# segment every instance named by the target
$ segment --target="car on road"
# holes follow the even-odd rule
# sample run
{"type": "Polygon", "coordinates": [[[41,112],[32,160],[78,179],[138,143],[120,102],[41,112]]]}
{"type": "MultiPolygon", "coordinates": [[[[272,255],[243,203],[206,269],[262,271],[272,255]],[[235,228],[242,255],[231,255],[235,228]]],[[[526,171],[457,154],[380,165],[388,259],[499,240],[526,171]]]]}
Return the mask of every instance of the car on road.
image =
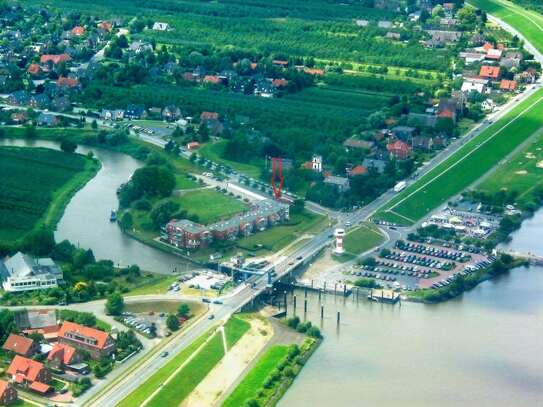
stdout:
{"type": "Polygon", "coordinates": [[[205,303],[211,303],[211,300],[207,298],[202,298],[202,302],[205,303]]]}
{"type": "Polygon", "coordinates": [[[212,314],[208,316],[209,321],[210,320],[213,320],[215,318],[214,314],[212,314]]]}
{"type": "Polygon", "coordinates": [[[219,300],[215,300],[214,299],[213,304],[222,305],[223,303],[223,302],[219,300]]]}
{"type": "Polygon", "coordinates": [[[170,354],[169,353],[168,351],[164,351],[159,355],[162,357],[166,357],[170,354]]]}

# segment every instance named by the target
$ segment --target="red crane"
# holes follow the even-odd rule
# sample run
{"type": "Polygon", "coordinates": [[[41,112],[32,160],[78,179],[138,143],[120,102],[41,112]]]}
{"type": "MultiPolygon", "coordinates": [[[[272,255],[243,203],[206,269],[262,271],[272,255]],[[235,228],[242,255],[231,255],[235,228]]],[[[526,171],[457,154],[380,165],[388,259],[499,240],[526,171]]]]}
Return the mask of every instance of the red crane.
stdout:
{"type": "Polygon", "coordinates": [[[271,183],[275,199],[277,200],[281,199],[284,180],[283,174],[282,169],[283,171],[283,163],[282,158],[278,157],[274,157],[270,160],[272,160],[272,174],[271,183]],[[279,181],[279,184],[276,182],[279,181]]]}

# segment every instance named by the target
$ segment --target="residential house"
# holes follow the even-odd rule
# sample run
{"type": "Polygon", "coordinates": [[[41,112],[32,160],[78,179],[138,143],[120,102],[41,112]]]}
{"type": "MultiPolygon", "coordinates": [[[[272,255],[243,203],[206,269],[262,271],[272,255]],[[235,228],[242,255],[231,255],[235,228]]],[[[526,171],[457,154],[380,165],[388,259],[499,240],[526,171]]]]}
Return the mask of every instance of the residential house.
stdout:
{"type": "Polygon", "coordinates": [[[27,387],[31,390],[35,391],[41,394],[45,394],[49,392],[51,388],[48,384],[52,379],[50,371],[41,363],[18,355],[16,355],[12,361],[7,371],[7,373],[14,382],[27,387]]]}
{"type": "Polygon", "coordinates": [[[358,19],[355,22],[355,24],[359,27],[367,27],[369,25],[369,21],[368,20],[358,19]]]}
{"type": "Polygon", "coordinates": [[[27,70],[28,73],[33,76],[37,76],[41,74],[42,72],[41,66],[35,63],[31,63],[33,64],[30,64],[27,70]]]}
{"type": "Polygon", "coordinates": [[[276,88],[283,88],[287,86],[289,82],[288,80],[284,79],[273,79],[272,82],[272,86],[274,86],[276,88]]]}
{"type": "Polygon", "coordinates": [[[10,383],[4,380],[0,380],[0,405],[8,406],[16,402],[18,398],[18,393],[14,386],[10,383]]]}
{"type": "Polygon", "coordinates": [[[358,166],[355,166],[348,171],[348,175],[351,177],[359,176],[368,174],[368,170],[365,166],[361,165],[356,165],[358,166]]]}
{"type": "Polygon", "coordinates": [[[147,51],[153,51],[153,48],[151,44],[146,42],[140,41],[135,41],[129,45],[129,51],[134,52],[132,53],[138,54],[143,53],[147,51]]]}
{"type": "Polygon", "coordinates": [[[324,183],[327,184],[336,186],[339,192],[345,192],[349,190],[350,188],[350,183],[348,178],[337,176],[329,175],[324,178],[324,183]]]}
{"type": "Polygon", "coordinates": [[[80,83],[77,79],[69,77],[64,77],[62,76],[57,79],[56,83],[59,88],[70,89],[79,89],[80,87],[80,83]]]}
{"type": "Polygon", "coordinates": [[[309,75],[318,76],[324,76],[325,74],[325,69],[311,68],[304,67],[303,72],[309,75]]]}
{"type": "Polygon", "coordinates": [[[12,122],[19,124],[26,123],[29,119],[28,114],[26,110],[22,110],[24,111],[18,111],[11,113],[10,118],[12,122]]]}
{"type": "Polygon", "coordinates": [[[314,172],[321,173],[323,169],[323,159],[321,155],[313,155],[312,157],[311,164],[311,168],[314,172]]]}
{"type": "Polygon", "coordinates": [[[392,28],[393,25],[391,21],[381,20],[383,21],[378,21],[378,25],[377,23],[378,28],[384,29],[388,29],[392,28]]]}
{"type": "Polygon", "coordinates": [[[362,163],[362,165],[370,170],[372,169],[381,174],[385,172],[384,171],[386,167],[386,161],[378,159],[369,158],[365,158],[362,163]]]}
{"type": "Polygon", "coordinates": [[[100,29],[107,32],[111,32],[113,28],[113,26],[111,22],[107,21],[103,21],[99,23],[98,22],[97,27],[100,29]]]}
{"type": "Polygon", "coordinates": [[[450,119],[455,123],[457,119],[457,115],[458,107],[456,101],[452,98],[441,98],[438,107],[437,117],[441,119],[450,119]]]}
{"type": "Polygon", "coordinates": [[[176,121],[180,119],[181,117],[181,112],[180,108],[174,105],[168,105],[162,109],[161,116],[163,120],[170,122],[176,121]]]}
{"type": "Polygon", "coordinates": [[[93,359],[98,360],[102,358],[111,356],[116,351],[116,344],[112,337],[106,332],[67,321],[64,321],[59,332],[59,343],[69,345],[77,349],[87,351],[93,359]]]}
{"type": "Polygon", "coordinates": [[[49,127],[55,127],[59,125],[60,123],[60,119],[55,115],[41,112],[39,116],[38,115],[37,122],[38,126],[49,127]]]}
{"type": "Polygon", "coordinates": [[[64,54],[50,54],[42,55],[40,58],[40,62],[42,65],[49,64],[57,65],[61,63],[68,62],[72,60],[72,57],[66,53],[62,53],[64,54]]]}
{"type": "Polygon", "coordinates": [[[421,136],[423,135],[419,136],[415,136],[412,141],[412,148],[415,149],[428,151],[433,149],[433,141],[432,137],[426,136],[421,136]]]}
{"type": "Polygon", "coordinates": [[[456,31],[433,30],[425,30],[430,36],[433,41],[438,42],[444,44],[448,44],[457,42],[462,36],[462,32],[456,31]]]}
{"type": "Polygon", "coordinates": [[[14,256],[3,262],[0,261],[0,277],[4,291],[15,292],[44,289],[55,288],[63,283],[63,275],[61,269],[49,258],[35,259],[18,251],[14,256]]]}
{"type": "Polygon", "coordinates": [[[203,79],[201,80],[205,83],[214,85],[218,85],[222,84],[223,81],[221,77],[217,75],[205,75],[203,79]]]}
{"type": "Polygon", "coordinates": [[[413,127],[405,126],[397,126],[391,129],[393,135],[396,139],[404,141],[408,143],[412,141],[411,140],[414,135],[417,131],[417,129],[413,127]]]}
{"type": "Polygon", "coordinates": [[[59,112],[62,112],[70,110],[72,106],[69,97],[65,96],[55,96],[51,103],[52,110],[59,112]]]}
{"type": "Polygon", "coordinates": [[[351,137],[343,142],[343,146],[349,149],[355,149],[372,150],[375,145],[376,144],[372,141],[355,139],[356,138],[351,137]]]}
{"type": "Polygon", "coordinates": [[[200,146],[200,145],[197,141],[188,142],[186,146],[187,150],[195,150],[199,148],[200,146]]]}
{"type": "Polygon", "coordinates": [[[31,96],[29,102],[29,106],[35,109],[45,109],[49,107],[51,102],[51,101],[48,95],[44,93],[39,93],[41,94],[35,94],[31,96]]]}
{"type": "Polygon", "coordinates": [[[466,64],[469,65],[473,63],[480,62],[482,62],[485,58],[485,54],[474,52],[460,52],[458,57],[465,59],[466,64]]]}
{"type": "Polygon", "coordinates": [[[498,80],[500,76],[501,72],[501,67],[484,65],[480,68],[480,71],[479,76],[482,78],[492,80],[498,80]]]}
{"type": "Polygon", "coordinates": [[[152,30],[157,31],[169,31],[171,28],[169,24],[164,22],[154,22],[153,27],[152,25],[152,30]]]}
{"type": "Polygon", "coordinates": [[[387,32],[385,36],[385,38],[393,40],[398,40],[398,42],[401,38],[401,37],[400,33],[392,32],[387,32]]]}
{"type": "Polygon", "coordinates": [[[209,112],[205,111],[201,113],[200,118],[200,122],[204,123],[205,122],[211,121],[215,121],[219,120],[219,113],[215,112],[209,112]]]}
{"type": "Polygon", "coordinates": [[[184,219],[182,220],[172,219],[166,226],[165,230],[168,242],[176,247],[188,249],[197,249],[201,247],[207,247],[212,238],[211,231],[207,228],[189,220],[184,219]]]}
{"type": "Polygon", "coordinates": [[[35,353],[37,349],[37,344],[31,339],[26,337],[11,333],[3,345],[2,349],[13,352],[19,355],[27,357],[31,357],[35,353]]]}
{"type": "Polygon", "coordinates": [[[56,343],[52,349],[49,353],[47,358],[49,365],[57,369],[63,369],[67,366],[79,363],[82,361],[82,357],[80,353],[72,346],[66,344],[60,343],[56,343]]]}
{"type": "Polygon", "coordinates": [[[527,69],[527,70],[515,75],[514,80],[520,83],[524,83],[531,84],[535,83],[537,79],[537,71],[532,68],[527,69]]]}
{"type": "Polygon", "coordinates": [[[30,95],[27,91],[23,90],[19,90],[14,92],[9,95],[7,100],[9,105],[14,105],[21,106],[28,105],[28,104],[30,100],[30,95]]]}
{"type": "Polygon", "coordinates": [[[502,79],[500,83],[500,90],[505,91],[513,92],[517,90],[518,86],[517,82],[513,80],[510,80],[502,79]]]}
{"type": "Polygon", "coordinates": [[[138,120],[146,117],[147,114],[145,110],[145,107],[138,105],[133,104],[129,104],[125,110],[124,113],[124,118],[126,118],[130,120],[138,120]]]}
{"type": "Polygon", "coordinates": [[[481,107],[483,111],[489,112],[493,112],[496,108],[496,103],[491,99],[486,99],[486,100],[482,102],[481,107]]]}
{"type": "Polygon", "coordinates": [[[502,55],[503,51],[499,49],[495,49],[493,48],[488,50],[486,55],[485,58],[486,59],[495,61],[499,61],[502,57],[502,55]]]}
{"type": "Polygon", "coordinates": [[[483,94],[486,93],[488,84],[490,80],[482,78],[465,78],[461,88],[461,91],[468,94],[473,91],[483,94]]]}
{"type": "Polygon", "coordinates": [[[74,36],[78,37],[83,36],[86,34],[86,30],[85,27],[81,26],[75,26],[73,29],[72,27],[71,34],[74,36]]]}
{"type": "Polygon", "coordinates": [[[386,147],[391,157],[402,160],[409,158],[411,154],[411,147],[405,142],[401,140],[394,141],[396,142],[387,144],[386,147]]]}
{"type": "Polygon", "coordinates": [[[266,98],[270,98],[275,96],[277,90],[273,85],[271,81],[267,79],[259,79],[255,84],[254,91],[254,95],[266,98]]]}
{"type": "Polygon", "coordinates": [[[275,59],[277,60],[273,60],[272,63],[274,66],[282,68],[287,68],[289,64],[290,63],[286,60],[281,60],[275,59]]]}
{"type": "Polygon", "coordinates": [[[438,117],[436,115],[432,114],[418,113],[414,113],[410,112],[408,115],[408,120],[409,124],[416,124],[420,126],[433,128],[436,126],[438,117]]]}

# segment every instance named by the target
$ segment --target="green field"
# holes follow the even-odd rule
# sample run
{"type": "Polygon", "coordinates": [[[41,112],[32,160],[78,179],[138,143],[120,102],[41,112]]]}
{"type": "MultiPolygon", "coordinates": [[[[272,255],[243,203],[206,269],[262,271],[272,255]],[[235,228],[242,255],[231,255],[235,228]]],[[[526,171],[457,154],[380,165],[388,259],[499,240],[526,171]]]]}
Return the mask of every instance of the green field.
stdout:
{"type": "Polygon", "coordinates": [[[216,163],[229,166],[238,172],[257,179],[260,178],[261,171],[264,165],[263,161],[256,161],[253,163],[242,163],[229,160],[224,158],[224,149],[227,142],[224,140],[206,144],[199,149],[198,153],[204,157],[216,163]]]}
{"type": "Polygon", "coordinates": [[[100,166],[98,162],[76,154],[71,154],[49,149],[38,148],[0,147],[0,241],[12,243],[23,238],[30,232],[42,226],[54,228],[73,194],[95,175],[100,166]]]}
{"type": "Polygon", "coordinates": [[[517,30],[542,53],[543,51],[543,16],[536,12],[519,6],[509,1],[501,0],[469,0],[469,3],[484,10],[488,13],[493,15],[512,26],[517,30]]]}
{"type": "Polygon", "coordinates": [[[531,191],[538,186],[543,185],[543,136],[538,138],[516,154],[506,162],[499,165],[491,175],[486,178],[477,186],[476,190],[489,194],[495,194],[502,190],[510,192],[512,191],[518,194],[517,201],[522,202],[525,197],[529,196],[531,191]]]}
{"type": "Polygon", "coordinates": [[[175,177],[176,184],[175,185],[175,189],[193,189],[201,187],[201,186],[198,182],[188,178],[186,174],[176,174],[175,177]]]}
{"type": "Polygon", "coordinates": [[[542,124],[543,102],[543,90],[539,90],[483,132],[466,144],[438,166],[404,190],[388,203],[380,209],[376,215],[378,219],[388,220],[399,224],[413,224],[431,211],[468,187],[491,169],[523,142],[539,130],[542,124]]]}
{"type": "Polygon", "coordinates": [[[366,224],[348,233],[345,238],[344,243],[345,250],[349,253],[359,255],[379,245],[384,241],[384,237],[380,231],[372,224],[366,224]]]}
{"type": "Polygon", "coordinates": [[[214,190],[207,189],[205,190],[188,192],[178,198],[174,198],[181,206],[181,208],[186,210],[189,214],[198,216],[199,222],[203,224],[208,224],[230,216],[247,210],[247,207],[240,201],[227,195],[221,193],[214,190]]]}
{"type": "Polygon", "coordinates": [[[283,345],[275,345],[267,350],[264,355],[260,358],[256,364],[223,403],[222,407],[235,407],[244,406],[248,400],[257,398],[259,390],[263,388],[264,382],[277,367],[280,362],[287,356],[289,348],[283,345]]]}
{"type": "Polygon", "coordinates": [[[229,349],[242,337],[244,333],[248,331],[250,327],[250,323],[242,319],[236,317],[228,320],[225,326],[225,331],[226,341],[228,349],[229,349]]]}

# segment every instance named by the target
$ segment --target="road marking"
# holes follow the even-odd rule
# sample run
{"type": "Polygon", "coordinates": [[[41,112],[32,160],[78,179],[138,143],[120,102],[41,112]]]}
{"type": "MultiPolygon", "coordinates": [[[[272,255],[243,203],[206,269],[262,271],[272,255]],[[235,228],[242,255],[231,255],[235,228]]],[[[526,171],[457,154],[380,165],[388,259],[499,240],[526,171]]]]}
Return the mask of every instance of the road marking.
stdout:
{"type": "MultiPolygon", "coordinates": [[[[411,197],[419,192],[444,174],[458,165],[493,139],[514,122],[533,108],[543,100],[543,95],[522,111],[485,140],[476,145],[476,146],[465,155],[438,174],[429,180],[402,199],[384,211],[391,211],[411,197]]],[[[471,141],[476,141],[478,137],[474,137],[471,141]]],[[[455,152],[455,154],[461,151],[461,149],[455,152]]],[[[484,134],[482,131],[479,135],[484,134]]]]}
{"type": "Polygon", "coordinates": [[[393,210],[386,210],[386,212],[391,213],[397,216],[405,219],[412,223],[416,223],[416,221],[408,217],[396,212],[393,210]]]}

